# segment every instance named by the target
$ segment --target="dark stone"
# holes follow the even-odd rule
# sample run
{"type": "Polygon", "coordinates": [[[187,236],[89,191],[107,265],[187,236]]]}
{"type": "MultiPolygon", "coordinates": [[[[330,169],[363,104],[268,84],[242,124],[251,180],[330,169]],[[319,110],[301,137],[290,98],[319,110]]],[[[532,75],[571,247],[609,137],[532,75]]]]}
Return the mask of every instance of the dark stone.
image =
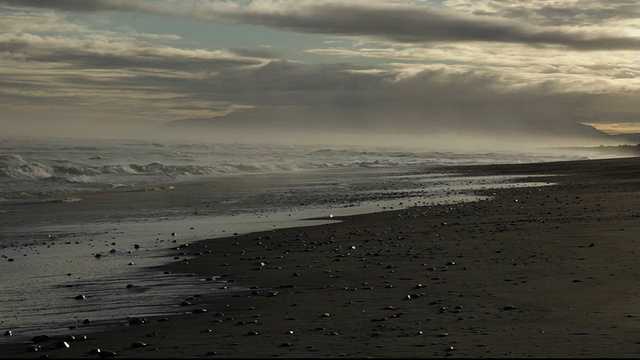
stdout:
{"type": "Polygon", "coordinates": [[[147,322],[147,320],[142,318],[133,318],[129,320],[129,325],[139,325],[146,324],[147,322]]]}
{"type": "Polygon", "coordinates": [[[7,336],[11,336],[13,335],[11,330],[8,330],[2,335],[7,336]]]}
{"type": "Polygon", "coordinates": [[[31,340],[35,343],[40,343],[48,341],[51,339],[48,335],[40,335],[33,337],[31,340]]]}
{"type": "Polygon", "coordinates": [[[148,346],[146,343],[142,342],[135,342],[130,346],[133,348],[140,348],[148,346]]]}
{"type": "Polygon", "coordinates": [[[74,298],[76,300],[83,300],[87,298],[83,295],[79,295],[74,298]]]}
{"type": "Polygon", "coordinates": [[[90,324],[92,323],[90,319],[85,319],[84,321],[83,319],[83,324],[88,325],[86,324],[90,324]]]}
{"type": "Polygon", "coordinates": [[[68,348],[71,346],[65,341],[60,341],[56,343],[55,347],[58,348],[68,348]]]}

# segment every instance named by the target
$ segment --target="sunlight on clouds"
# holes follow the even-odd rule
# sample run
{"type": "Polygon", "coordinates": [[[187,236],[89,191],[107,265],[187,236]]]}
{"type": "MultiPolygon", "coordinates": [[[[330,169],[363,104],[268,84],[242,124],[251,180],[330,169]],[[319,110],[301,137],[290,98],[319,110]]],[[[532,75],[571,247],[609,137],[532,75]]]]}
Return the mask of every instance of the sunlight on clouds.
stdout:
{"type": "Polygon", "coordinates": [[[640,123],[587,123],[586,125],[592,126],[597,129],[605,132],[611,134],[621,134],[636,133],[640,133],[640,123]]]}
{"type": "Polygon", "coordinates": [[[64,17],[57,13],[50,11],[34,13],[24,12],[18,12],[2,13],[0,10],[0,32],[25,32],[29,31],[40,32],[83,32],[88,30],[86,26],[66,21],[64,17]]]}
{"type": "Polygon", "coordinates": [[[483,129],[493,126],[521,130],[560,128],[587,122],[607,132],[637,129],[640,69],[636,44],[640,46],[637,28],[638,14],[626,1],[610,0],[605,7],[603,1],[475,1],[361,0],[346,2],[335,0],[175,1],[59,0],[32,2],[0,0],[0,100],[12,114],[48,114],[54,109],[57,116],[116,118],[155,122],[189,118],[226,118],[256,126],[273,123],[287,127],[306,121],[309,126],[321,123],[361,128],[443,129],[450,125],[465,128],[483,129]],[[305,35],[298,45],[270,42],[284,33],[305,35]],[[163,18],[174,24],[174,28],[163,28],[163,18]],[[257,39],[248,46],[242,40],[252,36],[257,39]],[[225,31],[207,31],[213,23],[225,31]]]}

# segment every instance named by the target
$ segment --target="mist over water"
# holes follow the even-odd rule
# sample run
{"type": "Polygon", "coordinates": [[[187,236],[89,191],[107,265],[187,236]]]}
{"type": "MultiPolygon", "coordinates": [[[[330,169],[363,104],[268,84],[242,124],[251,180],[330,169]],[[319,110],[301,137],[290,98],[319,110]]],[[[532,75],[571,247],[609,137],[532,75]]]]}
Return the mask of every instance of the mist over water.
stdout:
{"type": "Polygon", "coordinates": [[[301,138],[280,138],[281,141],[291,140],[289,144],[261,142],[240,143],[228,138],[226,142],[210,142],[170,139],[158,140],[63,138],[5,137],[0,139],[0,201],[18,201],[51,199],[71,201],[80,193],[119,189],[140,190],[173,185],[181,181],[246,174],[293,173],[326,169],[351,169],[419,166],[427,168],[436,165],[499,163],[520,163],[597,158],[603,155],[587,151],[565,151],[528,148],[517,152],[510,150],[475,150],[443,148],[426,143],[421,149],[409,141],[403,146],[390,146],[391,137],[383,141],[366,146],[358,143],[359,138],[354,138],[354,145],[302,144],[296,142],[301,138]]]}

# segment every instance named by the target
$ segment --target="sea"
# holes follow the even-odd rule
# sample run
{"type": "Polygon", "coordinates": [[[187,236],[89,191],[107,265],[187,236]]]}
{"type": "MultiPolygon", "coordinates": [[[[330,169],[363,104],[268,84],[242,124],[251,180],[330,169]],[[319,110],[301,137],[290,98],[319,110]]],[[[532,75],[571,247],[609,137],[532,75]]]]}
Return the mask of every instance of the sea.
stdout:
{"type": "Polygon", "coordinates": [[[168,141],[68,138],[0,137],[0,334],[0,342],[28,341],[34,335],[79,334],[90,321],[92,329],[125,323],[131,318],[184,313],[185,309],[179,305],[187,294],[222,293],[247,284],[223,284],[216,274],[167,273],[157,270],[160,265],[189,258],[188,254],[177,255],[175,250],[194,241],[279,228],[331,223],[334,217],[405,208],[409,206],[489,200],[476,191],[516,186],[546,186],[551,184],[515,177],[469,177],[456,174],[455,165],[542,162],[599,158],[604,156],[584,150],[563,151],[543,149],[521,152],[510,151],[496,152],[439,151],[416,148],[334,145],[247,143],[210,143],[181,140],[168,141]]]}

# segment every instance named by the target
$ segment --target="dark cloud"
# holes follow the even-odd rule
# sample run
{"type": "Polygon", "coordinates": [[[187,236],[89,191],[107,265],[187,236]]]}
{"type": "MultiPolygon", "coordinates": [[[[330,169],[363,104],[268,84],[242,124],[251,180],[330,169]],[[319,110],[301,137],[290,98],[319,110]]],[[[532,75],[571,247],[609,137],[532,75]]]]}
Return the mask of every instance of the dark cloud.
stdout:
{"type": "MultiPolygon", "coordinates": [[[[57,53],[53,56],[42,53],[42,59],[50,60],[55,56],[57,69],[75,69],[75,73],[47,71],[44,84],[35,69],[31,77],[4,75],[0,89],[16,89],[11,93],[0,93],[0,101],[26,106],[30,103],[84,106],[81,92],[90,91],[92,102],[98,106],[120,102],[111,100],[110,96],[123,96],[122,91],[128,93],[128,102],[142,108],[161,108],[193,112],[248,107],[252,108],[232,111],[228,116],[196,120],[190,123],[209,123],[233,129],[258,129],[283,132],[289,130],[335,132],[421,133],[432,134],[444,131],[455,131],[471,133],[571,134],[581,122],[635,122],[640,115],[636,94],[615,92],[599,94],[568,89],[561,81],[538,82],[524,85],[494,73],[475,71],[462,71],[447,67],[429,68],[412,74],[346,64],[308,64],[277,60],[270,61],[263,65],[233,66],[223,62],[208,62],[206,74],[199,77],[183,76],[170,70],[184,68],[184,63],[163,62],[163,68],[170,71],[157,73],[143,70],[159,68],[152,58],[146,66],[143,58],[136,59],[135,68],[130,62],[108,58],[81,57],[71,61],[77,55],[57,53]],[[96,77],[77,71],[78,64],[100,68],[103,61],[108,63],[111,69],[125,71],[126,76],[96,77]]],[[[119,108],[109,110],[114,113],[132,110],[119,108]]]]}
{"type": "Polygon", "coordinates": [[[101,0],[92,0],[88,1],[82,0],[31,0],[27,1],[15,0],[5,0],[0,1],[0,5],[30,8],[52,9],[64,11],[85,11],[89,12],[94,11],[111,11],[115,10],[132,11],[144,11],[148,5],[152,5],[147,1],[142,1],[142,6],[140,6],[141,1],[101,0]]]}
{"type": "Polygon", "coordinates": [[[613,49],[634,50],[640,46],[640,38],[610,34],[589,32],[577,29],[545,28],[502,18],[467,15],[424,6],[376,7],[332,3],[330,4],[319,4],[298,12],[242,12],[237,15],[238,19],[243,22],[304,32],[377,37],[382,39],[401,42],[417,42],[481,41],[515,43],[537,45],[561,45],[581,50],[609,50],[613,49]]]}
{"type": "MultiPolygon", "coordinates": [[[[558,25],[575,25],[579,26],[592,25],[599,25],[609,21],[616,21],[630,19],[636,20],[640,15],[640,8],[636,0],[608,0],[604,3],[600,0],[588,0],[590,1],[570,2],[555,2],[551,4],[547,2],[540,2],[530,1],[519,4],[519,6],[512,2],[492,2],[491,5],[496,6],[495,10],[491,14],[494,16],[499,16],[509,18],[527,19],[537,24],[557,26],[558,25]]],[[[486,12],[473,11],[474,14],[486,14],[486,12]]]]}
{"type": "MultiPolygon", "coordinates": [[[[630,120],[640,115],[633,94],[593,94],[564,91],[562,85],[546,83],[524,87],[511,86],[502,77],[470,71],[426,70],[399,80],[394,72],[375,74],[349,71],[346,66],[328,65],[302,65],[276,61],[258,70],[234,72],[201,84],[201,96],[224,93],[224,99],[258,107],[237,111],[224,117],[192,120],[190,124],[204,124],[241,129],[285,130],[292,129],[315,131],[357,131],[419,133],[427,134],[454,130],[462,132],[504,133],[569,135],[575,132],[580,123],[607,119],[630,120]]],[[[186,83],[181,83],[173,90],[182,91],[186,83]]]]}
{"type": "MultiPolygon", "coordinates": [[[[101,41],[88,39],[74,39],[46,38],[35,36],[8,36],[0,38],[0,51],[34,62],[56,63],[62,67],[72,65],[74,69],[158,69],[188,71],[219,71],[232,67],[262,64],[262,59],[252,58],[245,56],[237,56],[230,52],[200,51],[185,50],[168,47],[135,44],[130,42],[101,41]]],[[[258,50],[254,54],[264,53],[258,50]]]]}
{"type": "MultiPolygon", "coordinates": [[[[431,6],[411,4],[401,5],[386,5],[382,3],[305,1],[298,3],[291,1],[260,2],[243,7],[233,7],[228,3],[216,2],[194,3],[138,1],[102,0],[95,1],[65,0],[32,1],[10,0],[0,0],[0,4],[15,6],[45,8],[67,11],[120,11],[143,12],[166,16],[181,16],[204,20],[213,20],[257,25],[308,33],[372,37],[389,41],[415,43],[466,41],[502,42],[535,45],[558,45],[579,50],[637,50],[640,45],[640,37],[622,35],[602,30],[586,30],[578,27],[574,28],[546,27],[500,17],[465,14],[431,6]]],[[[570,9],[551,9],[547,8],[530,11],[555,11],[559,16],[570,9]]]]}
{"type": "MultiPolygon", "coordinates": [[[[399,64],[376,67],[345,63],[313,64],[279,60],[279,55],[268,48],[242,48],[223,50],[184,49],[145,42],[127,36],[112,38],[96,33],[74,34],[75,38],[37,36],[21,32],[0,34],[0,61],[5,69],[0,78],[0,101],[16,108],[33,105],[82,112],[86,107],[113,117],[130,115],[136,112],[152,118],[200,118],[186,122],[193,124],[215,124],[226,128],[282,131],[365,132],[427,134],[449,131],[473,133],[574,134],[580,131],[580,123],[636,123],[640,115],[636,92],[628,79],[637,78],[638,72],[628,60],[609,66],[608,62],[571,63],[572,56],[594,56],[563,51],[569,55],[553,62],[534,64],[536,52],[524,54],[508,70],[488,67],[475,70],[459,61],[457,66],[449,65],[407,65],[407,71],[399,64]],[[544,82],[542,72],[552,74],[544,82]]],[[[637,49],[637,38],[527,24],[502,18],[468,15],[426,6],[391,6],[361,2],[346,4],[323,2],[261,2],[262,6],[236,7],[207,2],[191,2],[182,8],[178,1],[22,1],[0,0],[0,4],[74,11],[132,11],[254,24],[295,31],[358,36],[404,42],[492,41],[536,45],[561,45],[584,50],[637,49]]]]}

